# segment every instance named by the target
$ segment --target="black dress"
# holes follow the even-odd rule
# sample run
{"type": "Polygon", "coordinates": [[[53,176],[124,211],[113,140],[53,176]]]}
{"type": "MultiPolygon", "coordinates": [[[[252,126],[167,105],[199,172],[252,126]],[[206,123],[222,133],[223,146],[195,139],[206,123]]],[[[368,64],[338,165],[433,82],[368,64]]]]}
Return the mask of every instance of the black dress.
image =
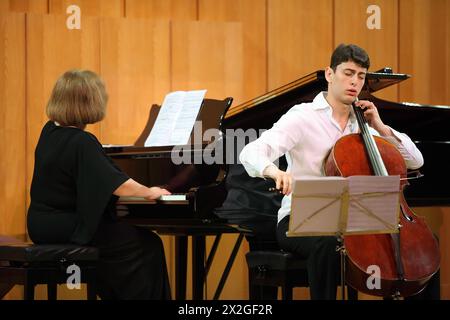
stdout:
{"type": "Polygon", "coordinates": [[[28,211],[27,222],[29,236],[33,242],[42,244],[59,243],[71,243],[96,246],[100,252],[100,259],[98,267],[99,295],[105,299],[171,299],[163,245],[159,237],[150,231],[130,225],[116,219],[115,204],[117,197],[112,193],[130,177],[119,169],[107,155],[94,135],[77,128],[57,126],[49,120],[43,128],[35,152],[35,164],[31,190],[31,203],[28,211]]]}

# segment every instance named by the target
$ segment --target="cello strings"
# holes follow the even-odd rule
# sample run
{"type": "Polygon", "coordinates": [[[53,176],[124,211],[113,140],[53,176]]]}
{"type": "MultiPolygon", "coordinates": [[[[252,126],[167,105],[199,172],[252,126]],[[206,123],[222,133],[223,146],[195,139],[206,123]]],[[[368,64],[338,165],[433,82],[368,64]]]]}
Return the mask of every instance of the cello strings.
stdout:
{"type": "Polygon", "coordinates": [[[372,168],[374,171],[375,175],[384,175],[385,170],[383,170],[383,164],[379,162],[381,159],[377,160],[378,156],[378,151],[377,153],[375,142],[371,136],[368,127],[367,122],[363,114],[362,109],[353,106],[361,132],[362,137],[365,143],[366,148],[372,168]]]}

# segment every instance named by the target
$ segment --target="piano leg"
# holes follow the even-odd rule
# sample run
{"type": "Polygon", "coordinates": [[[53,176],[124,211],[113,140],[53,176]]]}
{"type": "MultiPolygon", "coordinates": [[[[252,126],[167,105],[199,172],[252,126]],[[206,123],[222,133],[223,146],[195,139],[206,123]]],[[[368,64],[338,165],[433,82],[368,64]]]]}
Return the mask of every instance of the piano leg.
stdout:
{"type": "Polygon", "coordinates": [[[186,300],[186,290],[187,268],[187,242],[188,236],[175,236],[175,253],[176,257],[175,262],[175,290],[176,300],[186,300]]]}
{"type": "Polygon", "coordinates": [[[241,233],[240,233],[235,243],[234,247],[226,265],[225,269],[222,275],[217,288],[214,294],[213,300],[218,300],[222,291],[229,274],[230,271],[233,265],[238,252],[245,234],[241,233]]]}
{"type": "Polygon", "coordinates": [[[193,267],[192,271],[193,293],[193,300],[203,300],[203,286],[205,278],[205,251],[206,247],[205,242],[205,235],[192,235],[192,259],[193,267]]]}

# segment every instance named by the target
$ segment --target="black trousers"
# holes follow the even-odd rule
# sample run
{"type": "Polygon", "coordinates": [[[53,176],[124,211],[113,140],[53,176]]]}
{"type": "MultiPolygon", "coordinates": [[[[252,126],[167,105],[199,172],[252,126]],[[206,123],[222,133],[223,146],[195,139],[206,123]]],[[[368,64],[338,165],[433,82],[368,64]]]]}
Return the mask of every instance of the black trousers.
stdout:
{"type": "Polygon", "coordinates": [[[91,244],[99,248],[100,255],[98,266],[98,292],[101,299],[114,300],[158,300],[171,298],[170,288],[163,246],[162,242],[158,235],[146,229],[133,226],[125,222],[117,221],[113,222],[102,222],[91,244]]]}
{"type": "Polygon", "coordinates": [[[312,300],[336,300],[337,287],[340,281],[340,255],[336,250],[338,242],[335,236],[289,237],[286,236],[289,223],[289,215],[278,222],[277,231],[277,237],[280,248],[286,251],[297,254],[307,259],[307,268],[310,291],[310,296],[312,300]]]}
{"type": "MultiPolygon", "coordinates": [[[[276,217],[271,220],[263,220],[247,221],[240,224],[241,227],[251,230],[252,234],[246,236],[250,251],[279,250],[275,232],[276,228],[276,217]]],[[[278,288],[271,286],[264,286],[260,285],[253,289],[252,298],[255,300],[277,300],[278,294],[278,288]]]]}

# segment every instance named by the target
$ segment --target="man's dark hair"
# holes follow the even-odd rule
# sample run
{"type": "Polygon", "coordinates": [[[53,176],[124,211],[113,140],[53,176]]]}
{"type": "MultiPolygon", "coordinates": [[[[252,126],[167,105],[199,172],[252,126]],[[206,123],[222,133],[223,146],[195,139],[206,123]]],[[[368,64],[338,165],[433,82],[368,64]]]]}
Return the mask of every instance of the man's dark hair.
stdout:
{"type": "Polygon", "coordinates": [[[363,49],[353,44],[344,45],[346,44],[340,44],[334,51],[331,57],[330,67],[336,72],[336,67],[340,64],[345,62],[352,61],[364,68],[368,69],[370,65],[370,60],[367,52],[363,49]]]}

